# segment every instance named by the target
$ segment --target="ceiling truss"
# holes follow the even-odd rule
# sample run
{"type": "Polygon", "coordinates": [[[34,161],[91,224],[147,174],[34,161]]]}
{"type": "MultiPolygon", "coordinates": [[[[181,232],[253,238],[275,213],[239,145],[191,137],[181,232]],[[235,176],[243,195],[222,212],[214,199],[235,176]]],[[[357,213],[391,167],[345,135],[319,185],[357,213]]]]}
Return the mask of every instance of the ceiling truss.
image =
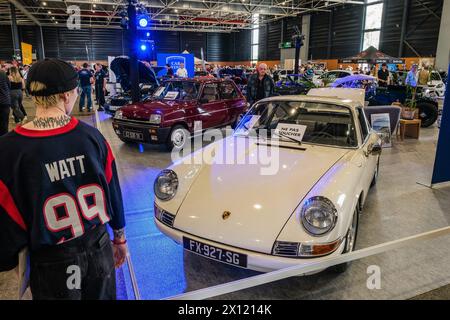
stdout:
{"type": "MultiPolygon", "coordinates": [[[[257,21],[260,25],[288,17],[293,17],[312,12],[332,10],[336,6],[346,4],[363,4],[363,0],[354,1],[349,0],[212,0],[141,0],[140,3],[144,4],[152,20],[151,30],[187,31],[206,32],[232,32],[244,29],[251,29],[257,21]]],[[[68,7],[74,5],[80,7],[81,27],[120,28],[121,17],[119,13],[127,8],[128,0],[0,0],[0,24],[11,24],[10,3],[14,3],[17,8],[17,20],[19,25],[32,25],[38,23],[43,26],[65,27],[69,16],[67,12],[68,7]]]]}

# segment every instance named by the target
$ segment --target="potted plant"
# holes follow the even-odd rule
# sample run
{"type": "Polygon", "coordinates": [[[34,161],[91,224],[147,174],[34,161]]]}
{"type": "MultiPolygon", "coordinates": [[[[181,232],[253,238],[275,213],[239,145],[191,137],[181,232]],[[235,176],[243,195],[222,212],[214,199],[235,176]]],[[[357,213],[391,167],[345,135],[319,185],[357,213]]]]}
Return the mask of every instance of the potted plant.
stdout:
{"type": "Polygon", "coordinates": [[[416,93],[416,87],[408,86],[407,87],[407,97],[402,108],[402,112],[401,116],[402,118],[407,120],[411,120],[415,119],[416,115],[417,108],[416,93]]]}

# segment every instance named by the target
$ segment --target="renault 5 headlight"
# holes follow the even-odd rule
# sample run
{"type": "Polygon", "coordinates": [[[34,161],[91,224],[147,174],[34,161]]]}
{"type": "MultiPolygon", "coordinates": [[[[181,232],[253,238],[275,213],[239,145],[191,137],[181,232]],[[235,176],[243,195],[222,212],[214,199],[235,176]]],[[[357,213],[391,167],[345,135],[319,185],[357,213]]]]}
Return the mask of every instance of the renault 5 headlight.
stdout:
{"type": "Polygon", "coordinates": [[[304,204],[301,210],[300,217],[301,222],[303,226],[308,233],[313,236],[321,236],[331,231],[335,227],[337,220],[337,211],[333,203],[328,199],[324,197],[320,196],[316,196],[308,199],[304,204]]]}
{"type": "Polygon", "coordinates": [[[176,174],[173,170],[165,169],[159,173],[155,180],[154,184],[154,188],[155,196],[159,199],[163,201],[167,201],[173,198],[177,192],[178,186],[178,179],[176,174]]]}
{"type": "Polygon", "coordinates": [[[119,110],[117,111],[116,112],[114,116],[115,119],[123,119],[123,112],[119,110]]]}
{"type": "Polygon", "coordinates": [[[151,114],[149,121],[150,123],[155,124],[160,124],[161,122],[161,115],[159,114],[151,114]]]}

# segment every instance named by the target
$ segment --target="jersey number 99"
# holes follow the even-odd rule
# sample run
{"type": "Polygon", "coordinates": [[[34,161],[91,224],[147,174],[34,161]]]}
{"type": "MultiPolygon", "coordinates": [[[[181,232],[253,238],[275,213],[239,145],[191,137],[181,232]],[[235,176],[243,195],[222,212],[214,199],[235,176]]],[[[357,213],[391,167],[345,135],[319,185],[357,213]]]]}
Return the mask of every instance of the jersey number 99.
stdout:
{"type": "MultiPolygon", "coordinates": [[[[106,210],[104,191],[98,184],[91,184],[80,187],[76,192],[76,199],[70,194],[66,193],[62,193],[51,197],[47,199],[44,205],[44,217],[47,229],[52,232],[58,232],[70,228],[72,234],[72,238],[78,237],[84,234],[84,219],[89,221],[98,217],[102,224],[104,224],[110,220],[106,210]],[[57,208],[64,208],[64,216],[60,217],[57,213],[57,208]],[[88,205],[88,197],[92,197],[93,203],[88,205]]],[[[68,239],[63,239],[67,241],[68,239]]]]}

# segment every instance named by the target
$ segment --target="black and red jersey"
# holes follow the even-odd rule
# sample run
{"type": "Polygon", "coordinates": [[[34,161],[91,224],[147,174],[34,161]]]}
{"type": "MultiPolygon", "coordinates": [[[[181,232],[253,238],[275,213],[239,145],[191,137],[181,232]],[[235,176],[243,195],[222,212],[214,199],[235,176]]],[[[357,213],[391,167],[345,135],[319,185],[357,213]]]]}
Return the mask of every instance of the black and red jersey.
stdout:
{"type": "Polygon", "coordinates": [[[78,237],[98,225],[108,223],[114,229],[119,229],[125,226],[123,203],[113,154],[107,142],[98,130],[73,118],[66,126],[45,131],[31,130],[20,127],[0,138],[0,271],[9,270],[16,266],[18,253],[25,245],[34,251],[66,242],[78,237]]]}

